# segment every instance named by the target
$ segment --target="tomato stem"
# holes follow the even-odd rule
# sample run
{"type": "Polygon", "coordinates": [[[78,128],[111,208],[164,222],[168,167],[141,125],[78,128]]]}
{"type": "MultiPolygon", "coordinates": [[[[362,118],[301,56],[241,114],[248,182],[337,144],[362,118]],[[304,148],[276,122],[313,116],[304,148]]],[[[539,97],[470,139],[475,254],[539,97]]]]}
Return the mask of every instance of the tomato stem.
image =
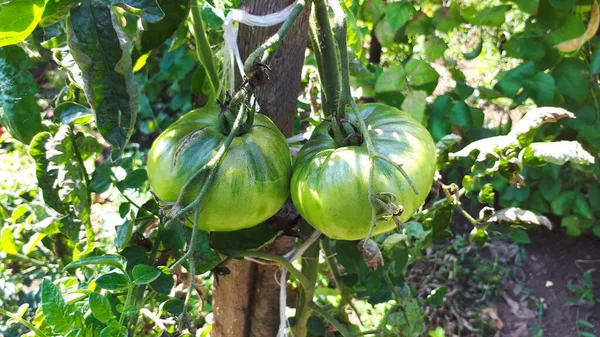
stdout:
{"type": "Polygon", "coordinates": [[[294,6],[290,14],[276,33],[267,40],[249,55],[244,64],[244,69],[245,73],[249,73],[259,55],[266,53],[261,59],[261,62],[267,62],[274,54],[273,47],[277,46],[279,43],[285,36],[298,17],[302,12],[305,6],[305,0],[299,0],[294,6]]]}
{"type": "MultiPolygon", "coordinates": [[[[314,10],[311,19],[311,32],[314,37],[314,43],[313,47],[316,51],[315,55],[319,55],[322,63],[319,67],[319,75],[322,86],[322,94],[324,97],[323,109],[326,116],[330,116],[337,108],[336,104],[339,103],[341,89],[339,62],[335,44],[329,20],[327,6],[324,0],[314,0],[314,10]]],[[[345,111],[342,111],[341,117],[345,116],[345,111]]]]}
{"type": "Polygon", "coordinates": [[[220,87],[220,82],[214,61],[213,52],[207,37],[203,24],[202,18],[197,0],[192,2],[190,10],[192,15],[193,30],[197,56],[200,62],[205,69],[209,78],[213,90],[209,100],[209,104],[213,104],[220,87]]]}

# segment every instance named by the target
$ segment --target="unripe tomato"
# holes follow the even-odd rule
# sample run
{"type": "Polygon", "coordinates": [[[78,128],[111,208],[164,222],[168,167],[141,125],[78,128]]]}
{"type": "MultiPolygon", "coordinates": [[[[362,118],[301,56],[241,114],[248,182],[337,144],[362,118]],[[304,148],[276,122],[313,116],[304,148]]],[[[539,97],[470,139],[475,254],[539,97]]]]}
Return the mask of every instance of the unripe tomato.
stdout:
{"type": "MultiPolygon", "coordinates": [[[[289,183],[291,175],[291,160],[287,143],[285,137],[268,117],[256,113],[253,125],[246,133],[235,137],[218,168],[217,175],[201,203],[202,210],[199,221],[199,228],[208,231],[231,231],[255,226],[273,216],[285,202],[289,194],[289,183]]],[[[194,173],[212,159],[227,136],[219,130],[219,108],[214,106],[194,110],[183,116],[164,131],[154,142],[148,157],[148,178],[153,192],[163,201],[176,202],[182,188],[194,173]]],[[[185,205],[189,204],[199,195],[204,179],[205,173],[187,190],[182,201],[185,205]]]]}
{"type": "MultiPolygon", "coordinates": [[[[314,131],[310,139],[299,152],[295,165],[291,185],[291,197],[300,214],[314,227],[332,239],[349,240],[357,240],[367,237],[371,222],[371,203],[368,197],[369,171],[371,164],[365,141],[360,146],[351,146],[339,147],[328,131],[328,122],[323,122],[314,131]]],[[[431,188],[436,167],[436,158],[435,145],[429,133],[423,126],[408,115],[394,108],[381,104],[366,104],[361,107],[362,116],[368,127],[370,136],[378,153],[395,163],[400,164],[416,186],[420,194],[415,194],[409,184],[396,167],[380,159],[376,159],[374,170],[374,193],[392,193],[396,198],[395,203],[403,207],[403,213],[397,218],[402,221],[407,221],[424,201],[431,188]]],[[[374,235],[389,231],[395,228],[396,224],[390,217],[378,222],[373,232],[374,235]]]]}

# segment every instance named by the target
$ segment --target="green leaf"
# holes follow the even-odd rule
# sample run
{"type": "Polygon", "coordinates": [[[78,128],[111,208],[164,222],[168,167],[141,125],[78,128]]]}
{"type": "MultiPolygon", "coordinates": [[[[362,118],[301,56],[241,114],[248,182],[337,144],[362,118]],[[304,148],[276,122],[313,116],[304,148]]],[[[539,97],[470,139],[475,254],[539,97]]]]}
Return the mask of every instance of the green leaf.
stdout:
{"type": "Polygon", "coordinates": [[[147,253],[146,247],[138,245],[134,245],[127,247],[120,252],[120,255],[124,257],[127,261],[126,270],[131,271],[136,266],[140,264],[150,264],[147,253]]]}
{"type": "Polygon", "coordinates": [[[552,212],[560,216],[565,215],[572,209],[575,197],[577,192],[571,190],[569,191],[565,191],[558,196],[551,202],[551,206],[552,212]]]}
{"type": "Polygon", "coordinates": [[[121,29],[115,13],[105,2],[98,0],[84,0],[80,7],[72,9],[67,22],[68,38],[68,45],[75,61],[81,70],[86,97],[96,115],[96,121],[99,131],[106,140],[115,147],[115,154],[119,157],[134,128],[138,107],[137,100],[138,90],[133,75],[132,61],[130,53],[130,45],[121,29]]]}
{"type": "Polygon", "coordinates": [[[574,141],[558,141],[556,142],[545,142],[533,143],[526,147],[522,156],[524,164],[533,166],[545,163],[552,163],[558,165],[564,165],[567,161],[582,165],[590,165],[595,163],[595,158],[581,146],[580,142],[574,141]]]}
{"type": "Polygon", "coordinates": [[[93,316],[101,322],[104,323],[108,322],[111,319],[115,317],[111,309],[111,305],[108,299],[104,296],[96,292],[92,292],[89,296],[89,303],[93,316]]]}
{"type": "Polygon", "coordinates": [[[41,19],[45,4],[45,0],[13,0],[0,4],[0,47],[19,43],[25,40],[33,31],[41,19]]]}
{"type": "MultiPolygon", "coordinates": [[[[146,21],[150,22],[154,22],[161,21],[165,17],[165,13],[161,9],[156,0],[111,0],[113,5],[120,6],[131,13],[139,16],[146,21]]],[[[98,2],[99,5],[102,2],[98,2]]]]}
{"type": "Polygon", "coordinates": [[[150,283],[150,287],[154,290],[160,293],[168,295],[171,291],[174,285],[174,281],[173,276],[169,271],[167,267],[163,266],[158,267],[161,273],[157,279],[150,283]]]}
{"type": "Polygon", "coordinates": [[[426,301],[435,307],[438,307],[442,305],[444,301],[445,296],[448,292],[448,287],[444,286],[440,286],[431,291],[426,298],[426,301]]]}
{"type": "Polygon", "coordinates": [[[218,29],[222,28],[225,18],[223,11],[213,6],[209,3],[205,2],[202,8],[202,18],[204,23],[208,26],[214,29],[218,29]]]}
{"type": "Polygon", "coordinates": [[[405,33],[409,36],[414,36],[425,35],[430,34],[433,30],[433,26],[432,19],[425,14],[421,11],[418,11],[413,17],[411,21],[406,24],[405,29],[405,33]]]}
{"type": "Polygon", "coordinates": [[[472,119],[470,107],[463,101],[457,101],[453,103],[453,107],[450,113],[450,121],[455,125],[462,127],[468,127],[473,124],[472,119]]]}
{"type": "MultiPolygon", "coordinates": [[[[210,237],[209,233],[201,230],[199,230],[197,234],[198,236],[196,241],[196,245],[194,249],[194,254],[197,258],[195,259],[196,267],[196,273],[201,274],[211,270],[218,265],[221,261],[219,254],[214,251],[210,246],[210,237]]],[[[191,228],[186,227],[185,230],[186,236],[188,239],[191,235],[191,228]]],[[[181,256],[183,253],[180,249],[177,253],[177,257],[181,256]]],[[[187,260],[184,264],[187,269],[187,260]]]]}
{"type": "Polygon", "coordinates": [[[520,10],[524,11],[524,12],[532,14],[535,13],[538,8],[539,2],[539,0],[510,0],[515,3],[516,3],[520,10]]]}
{"type": "MultiPolygon", "coordinates": [[[[127,337],[128,335],[127,329],[125,326],[121,326],[116,320],[110,320],[105,328],[100,331],[99,337],[127,337]]],[[[97,328],[95,332],[94,333],[94,337],[97,332],[97,328]]]]}
{"type": "Polygon", "coordinates": [[[580,227],[580,220],[577,216],[573,215],[572,215],[564,217],[561,221],[561,227],[567,228],[566,229],[568,236],[572,236],[576,237],[581,235],[582,234],[582,230],[580,227]]]}
{"type": "Polygon", "coordinates": [[[562,25],[557,29],[551,32],[547,39],[548,43],[558,49],[558,44],[571,40],[576,39],[584,35],[586,31],[586,27],[583,23],[581,19],[578,15],[569,15],[566,19],[562,25]]]}
{"type": "Polygon", "coordinates": [[[460,11],[454,7],[440,7],[435,11],[433,18],[433,22],[437,30],[441,32],[449,32],[459,25],[465,21],[460,14],[460,11]]]}
{"type": "Polygon", "coordinates": [[[183,313],[184,309],[184,301],[177,299],[170,299],[160,304],[160,311],[163,313],[168,313],[176,317],[180,316],[183,313]]]}
{"type": "Polygon", "coordinates": [[[408,85],[406,75],[404,69],[401,65],[395,65],[383,71],[377,78],[375,85],[375,93],[382,93],[401,92],[406,90],[408,85]]]}
{"type": "Polygon", "coordinates": [[[554,78],[550,75],[542,72],[538,72],[532,79],[529,83],[530,88],[534,93],[533,98],[538,106],[550,106],[553,104],[555,95],[555,85],[554,78]]]}
{"type": "Polygon", "coordinates": [[[527,232],[521,229],[516,228],[512,227],[511,230],[511,237],[514,242],[518,244],[527,244],[531,243],[531,240],[527,232]]]}
{"type": "Polygon", "coordinates": [[[589,184],[587,194],[588,192],[588,197],[592,210],[600,215],[600,184],[597,180],[596,182],[590,182],[589,184]]]}
{"type": "Polygon", "coordinates": [[[515,98],[526,81],[531,78],[535,75],[536,67],[535,63],[531,61],[528,61],[511,70],[500,73],[497,77],[499,81],[493,88],[500,91],[507,97],[515,98]]]}
{"type": "Polygon", "coordinates": [[[406,63],[405,67],[406,79],[411,87],[418,90],[425,90],[428,94],[432,94],[436,87],[438,83],[439,75],[436,70],[431,67],[428,63],[422,60],[412,59],[406,63]]]}
{"type": "Polygon", "coordinates": [[[120,290],[125,289],[129,287],[129,282],[127,276],[121,273],[112,272],[112,273],[103,274],[96,279],[96,285],[101,288],[107,290],[120,290]]]}
{"type": "Polygon", "coordinates": [[[210,239],[210,244],[212,248],[222,253],[226,254],[229,252],[243,250],[256,250],[272,242],[281,234],[281,230],[274,225],[267,222],[265,222],[256,226],[246,229],[229,232],[213,232],[210,239]]]}
{"type": "Polygon", "coordinates": [[[563,12],[567,12],[571,10],[575,4],[577,0],[549,0],[550,4],[558,11],[563,12]]]}
{"type": "Polygon", "coordinates": [[[124,269],[123,260],[119,256],[113,255],[104,255],[100,256],[89,257],[85,258],[74,261],[68,264],[64,268],[65,270],[69,269],[80,268],[86,266],[99,265],[103,265],[112,266],[118,268],[122,270],[124,269]]]}
{"type": "Polygon", "coordinates": [[[478,201],[482,204],[487,204],[490,206],[494,206],[495,196],[493,185],[488,183],[483,186],[479,194],[478,195],[478,201]]]}
{"type": "Polygon", "coordinates": [[[427,36],[424,47],[425,58],[429,61],[432,62],[444,56],[444,52],[448,49],[448,46],[442,38],[435,36],[427,36]]]}
{"type": "Polygon", "coordinates": [[[361,7],[361,16],[364,20],[372,23],[376,23],[383,16],[385,9],[386,5],[384,2],[374,1],[366,1],[361,7]]]}
{"type": "Polygon", "coordinates": [[[128,173],[125,179],[120,182],[120,186],[124,189],[139,189],[148,179],[146,169],[140,168],[128,173]]]}
{"type": "Polygon", "coordinates": [[[71,330],[73,322],[65,302],[59,288],[50,281],[44,278],[41,288],[41,307],[45,317],[45,321],[52,329],[52,331],[58,334],[65,334],[71,330]]]}
{"type": "MultiPolygon", "coordinates": [[[[35,96],[38,90],[37,84],[33,77],[29,71],[30,63],[28,56],[21,48],[14,46],[0,47],[0,121],[13,138],[25,144],[29,144],[31,140],[38,132],[42,131],[41,116],[39,107],[35,104],[35,96]]],[[[0,31],[3,20],[1,15],[8,9],[3,6],[0,12],[0,31]]],[[[14,1],[14,3],[30,2],[28,1],[14,1]]],[[[0,38],[1,45],[2,38],[0,38]]]]}
{"type": "Polygon", "coordinates": [[[412,15],[416,13],[414,6],[410,3],[406,2],[392,2],[386,6],[385,11],[385,15],[384,20],[388,22],[391,30],[394,34],[400,29],[408,22],[412,15]]]}
{"type": "MultiPolygon", "coordinates": [[[[187,0],[157,0],[160,6],[164,12],[165,16],[162,20],[154,23],[143,21],[141,27],[138,31],[138,35],[136,41],[136,47],[141,54],[145,54],[153,49],[160,47],[167,40],[180,28],[187,17],[189,12],[189,6],[190,2],[187,0]]],[[[204,6],[208,5],[206,2],[204,6]]]]}
{"type": "Polygon", "coordinates": [[[478,44],[476,46],[473,50],[469,52],[463,53],[463,57],[467,60],[471,60],[476,58],[481,54],[483,45],[483,38],[481,37],[480,36],[478,44]]]}
{"type": "MultiPolygon", "coordinates": [[[[135,223],[135,219],[126,219],[122,225],[115,226],[116,231],[116,235],[114,240],[115,248],[121,250],[127,247],[130,241],[132,236],[135,223]]],[[[126,217],[128,210],[124,214],[125,216],[121,215],[122,218],[126,217]]],[[[127,205],[131,205],[128,203],[124,203],[120,206],[127,205]]]]}
{"type": "Polygon", "coordinates": [[[85,124],[89,122],[93,117],[93,113],[86,107],[81,105],[74,102],[64,102],[55,107],[54,112],[54,116],[60,120],[64,124],[85,124]]]}
{"type": "Polygon", "coordinates": [[[513,35],[504,45],[504,49],[506,52],[506,56],[527,60],[537,61],[543,58],[545,54],[545,44],[539,37],[532,33],[523,32],[513,35]]]}
{"type": "Polygon", "coordinates": [[[499,5],[501,6],[486,7],[479,11],[475,18],[473,19],[472,24],[476,26],[485,26],[496,27],[502,25],[505,21],[506,13],[511,9],[512,5],[499,5]]]}
{"type": "Polygon", "coordinates": [[[151,266],[143,264],[138,264],[133,268],[132,273],[133,279],[134,277],[133,284],[140,285],[147,284],[157,279],[161,275],[161,271],[151,266]]]}
{"type": "Polygon", "coordinates": [[[79,3],[75,0],[47,0],[40,23],[40,26],[43,27],[49,26],[62,20],[66,18],[71,8],[79,3]]]}
{"type": "Polygon", "coordinates": [[[5,226],[0,233],[0,250],[9,254],[15,254],[19,253],[19,251],[15,243],[13,232],[13,229],[9,226],[5,226]]]}
{"type": "Polygon", "coordinates": [[[419,122],[423,124],[424,122],[425,112],[427,104],[426,100],[427,96],[427,92],[420,90],[416,90],[410,92],[404,99],[402,103],[401,110],[409,114],[414,119],[419,122]]]}
{"type": "Polygon", "coordinates": [[[573,211],[575,214],[581,218],[590,220],[594,220],[594,216],[588,202],[585,198],[583,194],[579,193],[577,193],[574,204],[573,211]]]}
{"type": "Polygon", "coordinates": [[[595,50],[592,57],[590,67],[590,72],[592,75],[599,74],[600,72],[600,45],[597,46],[595,50]]]}
{"type": "Polygon", "coordinates": [[[584,102],[588,96],[590,85],[587,74],[587,65],[581,60],[573,58],[566,58],[553,70],[552,74],[555,80],[558,91],[563,95],[573,100],[578,104],[580,104],[584,102]]]}

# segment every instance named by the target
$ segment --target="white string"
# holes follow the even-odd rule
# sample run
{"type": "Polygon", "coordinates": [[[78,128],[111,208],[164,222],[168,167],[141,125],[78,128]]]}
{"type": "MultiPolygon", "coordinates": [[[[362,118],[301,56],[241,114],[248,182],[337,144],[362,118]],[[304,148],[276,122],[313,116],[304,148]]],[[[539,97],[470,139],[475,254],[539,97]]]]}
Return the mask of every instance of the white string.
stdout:
{"type": "MultiPolygon", "coordinates": [[[[235,78],[234,69],[236,65],[242,77],[245,77],[244,66],[240,54],[237,42],[238,32],[238,27],[233,24],[236,22],[250,26],[263,27],[270,27],[281,23],[285,21],[292,11],[298,0],[278,12],[265,15],[256,15],[248,13],[240,9],[234,9],[229,12],[224,21],[223,26],[225,43],[221,53],[224,61],[222,74],[224,82],[228,81],[230,85],[222,85],[221,88],[225,87],[229,87],[230,91],[234,93],[235,78]]],[[[222,94],[219,91],[218,95],[222,94]]]]}

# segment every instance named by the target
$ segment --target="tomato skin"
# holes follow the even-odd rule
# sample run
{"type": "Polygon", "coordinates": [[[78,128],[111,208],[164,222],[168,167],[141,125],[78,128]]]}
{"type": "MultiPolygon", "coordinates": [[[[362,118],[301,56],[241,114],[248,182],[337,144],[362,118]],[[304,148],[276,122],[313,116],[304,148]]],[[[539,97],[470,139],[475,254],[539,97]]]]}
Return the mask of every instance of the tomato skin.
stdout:
{"type": "MultiPolygon", "coordinates": [[[[295,206],[307,222],[330,238],[344,240],[357,240],[365,238],[368,234],[371,220],[371,204],[368,198],[368,189],[370,162],[366,143],[356,146],[338,147],[327,131],[329,123],[323,122],[314,131],[310,139],[299,152],[294,168],[291,185],[291,196],[295,206]]],[[[431,188],[436,167],[436,158],[435,145],[429,133],[423,126],[408,115],[394,108],[381,104],[365,104],[360,107],[362,115],[368,127],[370,136],[378,154],[400,164],[417,187],[419,194],[415,194],[406,180],[395,167],[380,159],[376,159],[374,171],[374,193],[391,192],[396,196],[396,203],[404,207],[404,211],[399,219],[406,222],[424,201],[431,188]]],[[[374,236],[394,229],[396,226],[392,218],[384,221],[378,221],[373,231],[374,236]]]]}
{"type": "MultiPolygon", "coordinates": [[[[202,210],[199,221],[199,228],[208,231],[231,231],[254,226],[266,220],[276,213],[285,202],[289,194],[289,183],[291,175],[291,160],[286,139],[269,118],[256,113],[253,126],[247,133],[235,137],[219,166],[216,177],[201,203],[202,210]]],[[[201,167],[212,159],[226,136],[219,131],[219,107],[206,107],[189,112],[169,127],[155,140],[148,156],[148,177],[152,190],[161,200],[175,202],[188,179],[201,167]]],[[[200,192],[205,175],[201,175],[185,195],[182,201],[186,205],[192,202],[200,192]]]]}

